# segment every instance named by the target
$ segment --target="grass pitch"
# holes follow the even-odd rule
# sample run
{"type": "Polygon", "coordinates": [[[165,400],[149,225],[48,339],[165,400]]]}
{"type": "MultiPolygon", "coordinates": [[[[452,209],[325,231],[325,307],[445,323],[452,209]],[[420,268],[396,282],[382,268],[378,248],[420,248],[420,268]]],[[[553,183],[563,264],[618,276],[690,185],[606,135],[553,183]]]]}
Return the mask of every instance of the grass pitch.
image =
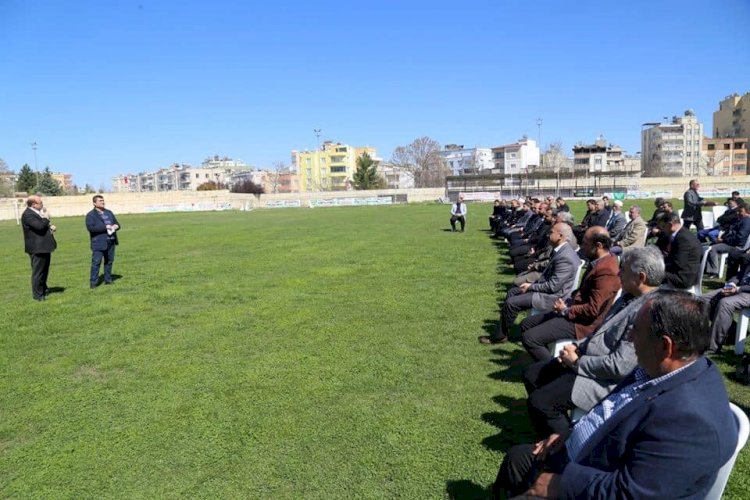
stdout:
{"type": "MultiPolygon", "coordinates": [[[[59,248],[53,255],[49,284],[55,291],[44,304],[31,300],[29,259],[23,252],[22,230],[11,221],[0,222],[0,261],[2,272],[0,323],[0,496],[66,498],[102,497],[311,498],[482,498],[493,481],[504,452],[511,444],[531,440],[520,373],[527,360],[519,345],[486,348],[475,341],[498,320],[498,305],[511,278],[502,255],[485,230],[491,206],[473,204],[466,234],[448,232],[449,207],[432,205],[136,215],[123,215],[113,286],[88,289],[89,239],[82,217],[57,219],[59,248]]],[[[743,498],[750,466],[747,451],[740,456],[726,497],[743,498]]],[[[750,404],[750,389],[727,380],[732,399],[746,409],[750,404]]],[[[721,370],[731,372],[734,355],[719,359],[721,370]]]]}

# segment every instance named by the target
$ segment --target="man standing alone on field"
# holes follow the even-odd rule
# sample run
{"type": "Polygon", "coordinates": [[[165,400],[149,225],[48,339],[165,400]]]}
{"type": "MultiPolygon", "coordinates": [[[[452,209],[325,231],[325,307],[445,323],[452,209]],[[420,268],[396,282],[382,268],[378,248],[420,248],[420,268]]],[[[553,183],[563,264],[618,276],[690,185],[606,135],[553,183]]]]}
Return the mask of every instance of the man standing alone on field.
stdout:
{"type": "Polygon", "coordinates": [[[25,251],[30,256],[32,272],[31,282],[33,298],[38,301],[43,301],[50,292],[47,285],[47,281],[51,259],[51,253],[55,250],[57,245],[53,234],[56,227],[50,223],[49,216],[43,209],[42,196],[34,195],[27,199],[27,208],[23,213],[21,219],[24,237],[25,251]]]}
{"type": "Polygon", "coordinates": [[[90,288],[95,289],[99,283],[99,270],[102,260],[104,260],[104,283],[108,285],[112,284],[112,267],[115,256],[115,247],[118,243],[117,232],[120,228],[119,224],[114,214],[105,208],[104,198],[100,195],[94,195],[93,200],[94,208],[86,215],[86,226],[90,234],[92,255],[90,278],[90,288]]]}

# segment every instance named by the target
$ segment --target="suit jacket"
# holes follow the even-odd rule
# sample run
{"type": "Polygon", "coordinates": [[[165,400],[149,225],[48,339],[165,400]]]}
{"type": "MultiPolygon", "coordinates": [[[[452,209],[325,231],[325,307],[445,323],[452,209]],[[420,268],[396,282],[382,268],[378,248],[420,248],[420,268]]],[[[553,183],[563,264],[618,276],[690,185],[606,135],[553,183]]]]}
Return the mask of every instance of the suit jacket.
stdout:
{"type": "Polygon", "coordinates": [[[740,218],[734,223],[729,231],[721,237],[722,242],[728,245],[742,248],[747,241],[750,234],[750,217],[743,217],[745,218],[740,218]]]}
{"type": "Polygon", "coordinates": [[[681,218],[687,222],[702,222],[702,213],[701,208],[704,203],[704,198],[700,197],[696,190],[690,189],[685,192],[683,197],[684,205],[684,209],[681,218]]]}
{"type": "MultiPolygon", "coordinates": [[[[612,499],[617,498],[680,498],[703,499],[713,483],[719,469],[733,454],[737,441],[737,424],[730,410],[722,376],[709,360],[700,356],[695,362],[665,381],[644,389],[640,395],[603,423],[586,442],[575,462],[568,463],[559,477],[560,498],[612,499]]],[[[632,373],[619,386],[624,386],[634,382],[632,373]]]]}
{"type": "MultiPolygon", "coordinates": [[[[94,251],[102,251],[107,250],[109,239],[106,226],[100,214],[95,208],[86,214],[86,226],[90,234],[91,248],[94,251]]],[[[120,225],[115,216],[110,210],[105,209],[104,212],[114,224],[120,225]]],[[[119,244],[117,232],[112,234],[115,245],[119,244]]]]}
{"type": "Polygon", "coordinates": [[[700,266],[703,253],[703,248],[696,235],[681,226],[671,243],[669,237],[659,239],[658,245],[665,254],[665,276],[664,283],[679,289],[686,289],[698,283],[701,271],[700,266]]]}
{"type": "Polygon", "coordinates": [[[607,223],[605,227],[609,233],[611,238],[618,239],[621,233],[626,225],[627,221],[622,213],[613,213],[607,223]]]}
{"type": "Polygon", "coordinates": [[[632,247],[642,247],[644,244],[644,240],[647,229],[647,224],[640,216],[627,223],[617,243],[621,248],[632,247]]]}
{"type": "Polygon", "coordinates": [[[42,254],[54,252],[57,246],[55,238],[50,229],[50,220],[41,216],[29,207],[24,210],[21,219],[24,237],[25,251],[28,254],[42,254]]]}
{"type": "Polygon", "coordinates": [[[625,294],[613,304],[602,325],[590,336],[578,342],[578,349],[581,355],[578,360],[572,394],[572,402],[578,407],[588,411],[609,394],[638,364],[633,344],[627,337],[628,328],[637,313],[650,294],[635,297],[625,294]]]}
{"type": "Polygon", "coordinates": [[[589,335],[600,326],[607,312],[612,305],[615,296],[621,287],[619,275],[619,263],[617,258],[610,253],[599,259],[594,266],[590,266],[582,281],[580,288],[574,292],[566,317],[575,324],[576,338],[581,339],[589,335]]]}
{"type": "Polygon", "coordinates": [[[605,227],[609,218],[610,213],[606,209],[602,209],[592,213],[590,220],[590,224],[588,227],[598,226],[605,227]]]}
{"type": "Polygon", "coordinates": [[[573,248],[569,243],[565,243],[558,251],[553,253],[547,266],[539,279],[530,285],[529,291],[532,295],[532,308],[547,311],[551,310],[554,303],[558,298],[568,297],[575,285],[573,281],[577,270],[580,264],[580,259],[573,248]]]}

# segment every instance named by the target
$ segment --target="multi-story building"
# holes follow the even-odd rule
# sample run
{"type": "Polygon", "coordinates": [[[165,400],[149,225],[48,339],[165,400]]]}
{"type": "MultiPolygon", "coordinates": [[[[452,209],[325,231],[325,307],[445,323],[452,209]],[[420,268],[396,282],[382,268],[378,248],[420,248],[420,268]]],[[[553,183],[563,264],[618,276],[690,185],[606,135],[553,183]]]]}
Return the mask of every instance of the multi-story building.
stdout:
{"type": "Polygon", "coordinates": [[[335,143],[327,140],[320,149],[309,151],[291,151],[291,160],[293,167],[296,171],[299,179],[299,186],[301,191],[334,191],[350,189],[354,172],[356,168],[356,159],[366,153],[378,164],[381,160],[376,155],[375,147],[353,147],[347,144],[335,143]]]}
{"type": "Polygon", "coordinates": [[[626,156],[624,151],[620,146],[609,143],[600,135],[593,144],[585,145],[581,143],[577,144],[573,147],[573,163],[576,173],[602,173],[632,171],[633,170],[638,171],[638,167],[634,168],[633,160],[626,156]]]}
{"type": "Polygon", "coordinates": [[[71,193],[75,188],[73,183],[72,174],[64,173],[52,173],[51,176],[61,187],[65,193],[71,193]]]}
{"type": "Polygon", "coordinates": [[[750,91],[742,96],[740,96],[736,93],[726,97],[719,105],[719,110],[713,113],[713,138],[743,138],[750,137],[750,91]]]}
{"type": "Polygon", "coordinates": [[[492,150],[489,148],[475,148],[465,149],[463,145],[448,144],[439,154],[444,160],[451,171],[451,175],[460,175],[476,173],[485,170],[490,170],[494,167],[494,163],[492,159],[492,150]]]}
{"type": "Polygon", "coordinates": [[[205,160],[199,169],[187,164],[174,164],[169,167],[150,172],[144,172],[137,174],[126,174],[113,177],[113,191],[118,192],[148,192],[186,190],[196,190],[202,184],[213,181],[217,184],[231,185],[242,173],[251,171],[251,167],[239,160],[235,161],[228,158],[221,158],[216,157],[205,160]]]}
{"type": "Polygon", "coordinates": [[[729,137],[727,138],[704,138],[700,164],[703,173],[707,175],[725,176],[732,175],[746,175],[750,174],[750,163],[748,163],[748,138],[736,137],[729,137]]]}
{"type": "Polygon", "coordinates": [[[540,151],[535,141],[526,137],[524,137],[515,143],[495,147],[491,148],[492,160],[494,164],[494,169],[506,175],[518,175],[532,171],[538,167],[540,163],[540,151]]]}
{"type": "Polygon", "coordinates": [[[377,173],[385,179],[387,189],[407,189],[414,188],[415,184],[413,173],[390,163],[383,162],[383,163],[378,164],[377,173]]]}
{"type": "Polygon", "coordinates": [[[650,177],[667,176],[698,176],[700,172],[700,167],[703,136],[703,126],[699,121],[692,110],[687,110],[682,117],[673,116],[671,123],[650,124],[649,128],[642,130],[641,145],[643,174],[650,177]]]}

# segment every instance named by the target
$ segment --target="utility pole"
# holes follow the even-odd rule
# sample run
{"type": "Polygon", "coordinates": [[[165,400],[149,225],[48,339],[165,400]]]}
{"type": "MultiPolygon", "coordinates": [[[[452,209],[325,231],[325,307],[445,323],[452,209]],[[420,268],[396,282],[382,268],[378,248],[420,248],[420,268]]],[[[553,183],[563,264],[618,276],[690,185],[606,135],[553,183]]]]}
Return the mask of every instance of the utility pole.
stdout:
{"type": "Polygon", "coordinates": [[[37,165],[37,143],[38,142],[34,141],[31,143],[31,147],[33,151],[34,155],[34,169],[36,174],[37,186],[39,186],[39,173],[37,165]]]}

